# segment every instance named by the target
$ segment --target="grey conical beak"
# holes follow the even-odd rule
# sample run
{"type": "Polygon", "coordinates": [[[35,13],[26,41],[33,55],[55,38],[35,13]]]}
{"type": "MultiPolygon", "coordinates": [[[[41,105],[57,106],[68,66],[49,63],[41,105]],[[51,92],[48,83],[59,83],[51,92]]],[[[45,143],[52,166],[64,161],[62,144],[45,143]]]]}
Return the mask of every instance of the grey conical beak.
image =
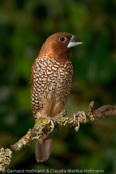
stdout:
{"type": "Polygon", "coordinates": [[[73,35],[72,36],[67,46],[67,48],[69,48],[74,47],[78,45],[83,44],[83,43],[80,39],[73,35]]]}

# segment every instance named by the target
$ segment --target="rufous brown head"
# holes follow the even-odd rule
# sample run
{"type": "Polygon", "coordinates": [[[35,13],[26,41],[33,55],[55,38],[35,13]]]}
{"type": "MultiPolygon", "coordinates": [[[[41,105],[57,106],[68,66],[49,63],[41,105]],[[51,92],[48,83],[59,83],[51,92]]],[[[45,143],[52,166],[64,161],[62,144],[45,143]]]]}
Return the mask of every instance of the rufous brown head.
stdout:
{"type": "Polygon", "coordinates": [[[60,33],[56,33],[48,37],[47,39],[42,46],[39,54],[38,58],[53,58],[57,60],[58,62],[62,63],[68,60],[69,60],[69,56],[70,54],[71,48],[81,44],[83,43],[80,39],[73,35],[65,32],[58,32],[60,33]]]}

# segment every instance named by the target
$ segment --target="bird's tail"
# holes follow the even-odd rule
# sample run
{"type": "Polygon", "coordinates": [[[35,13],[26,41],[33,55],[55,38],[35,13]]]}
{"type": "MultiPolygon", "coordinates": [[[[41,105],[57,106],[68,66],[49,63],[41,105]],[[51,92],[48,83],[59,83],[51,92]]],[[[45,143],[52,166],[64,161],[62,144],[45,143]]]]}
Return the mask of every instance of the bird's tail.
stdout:
{"type": "Polygon", "coordinates": [[[47,160],[49,157],[51,153],[52,139],[52,133],[50,133],[47,137],[47,138],[42,141],[42,143],[38,140],[36,140],[35,147],[35,157],[37,162],[40,163],[38,162],[43,162],[47,160]]]}

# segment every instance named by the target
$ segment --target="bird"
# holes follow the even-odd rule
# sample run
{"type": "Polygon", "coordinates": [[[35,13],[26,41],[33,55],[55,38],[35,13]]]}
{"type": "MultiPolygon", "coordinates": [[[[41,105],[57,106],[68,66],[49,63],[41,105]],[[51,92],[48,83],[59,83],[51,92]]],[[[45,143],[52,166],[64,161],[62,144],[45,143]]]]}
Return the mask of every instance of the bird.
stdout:
{"type": "MultiPolygon", "coordinates": [[[[31,102],[32,112],[36,123],[38,121],[40,117],[45,116],[49,116],[50,118],[57,119],[59,115],[63,112],[63,108],[65,105],[69,96],[71,87],[73,72],[73,68],[72,64],[70,60],[70,53],[72,49],[72,47],[74,47],[83,43],[80,39],[73,35],[69,33],[63,32],[59,32],[53,34],[46,39],[41,48],[39,53],[32,66],[30,83],[31,81],[31,102]]],[[[36,140],[35,145],[35,156],[37,163],[46,161],[49,157],[51,153],[52,141],[52,133],[48,134],[50,135],[46,135],[36,140]]]]}

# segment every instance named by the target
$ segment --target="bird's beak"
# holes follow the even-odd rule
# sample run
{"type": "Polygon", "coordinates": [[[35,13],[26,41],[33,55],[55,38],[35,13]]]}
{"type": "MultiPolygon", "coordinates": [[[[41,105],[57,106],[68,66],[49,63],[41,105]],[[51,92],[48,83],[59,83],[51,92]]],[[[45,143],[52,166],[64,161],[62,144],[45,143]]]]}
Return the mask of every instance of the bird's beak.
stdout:
{"type": "Polygon", "coordinates": [[[78,45],[83,44],[83,43],[80,39],[73,35],[72,36],[67,46],[67,48],[69,48],[74,47],[78,45]]]}

